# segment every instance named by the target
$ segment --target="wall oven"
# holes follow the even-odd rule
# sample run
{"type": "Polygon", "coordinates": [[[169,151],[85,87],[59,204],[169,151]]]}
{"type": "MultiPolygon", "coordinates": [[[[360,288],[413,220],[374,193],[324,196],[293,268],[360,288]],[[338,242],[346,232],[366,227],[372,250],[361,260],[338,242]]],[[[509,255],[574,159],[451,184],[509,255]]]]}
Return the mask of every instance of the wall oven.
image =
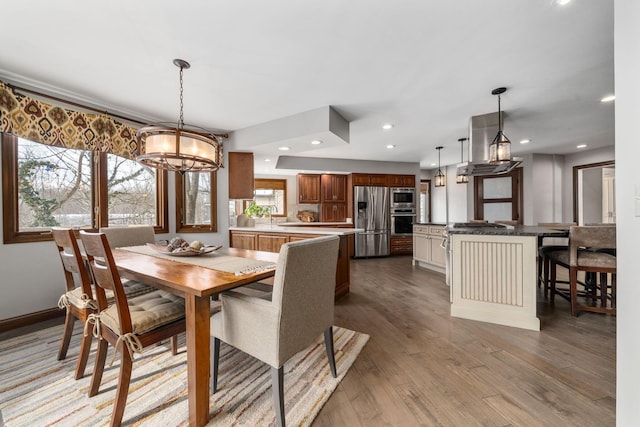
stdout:
{"type": "Polygon", "coordinates": [[[392,187],[390,190],[390,199],[392,214],[394,209],[404,209],[408,208],[415,209],[415,188],[408,188],[392,187]]]}
{"type": "Polygon", "coordinates": [[[415,220],[415,214],[391,214],[391,236],[409,236],[413,234],[413,224],[415,220]]]}

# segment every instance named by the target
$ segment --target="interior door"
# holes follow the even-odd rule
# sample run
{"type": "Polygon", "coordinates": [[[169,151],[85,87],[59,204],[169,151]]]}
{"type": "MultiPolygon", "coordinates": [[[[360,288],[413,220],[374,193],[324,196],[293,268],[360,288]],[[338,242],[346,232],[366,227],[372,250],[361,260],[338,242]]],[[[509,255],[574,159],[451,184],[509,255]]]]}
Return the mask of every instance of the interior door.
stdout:
{"type": "Polygon", "coordinates": [[[616,223],[615,194],[615,168],[603,168],[602,173],[602,223],[616,223]]]}

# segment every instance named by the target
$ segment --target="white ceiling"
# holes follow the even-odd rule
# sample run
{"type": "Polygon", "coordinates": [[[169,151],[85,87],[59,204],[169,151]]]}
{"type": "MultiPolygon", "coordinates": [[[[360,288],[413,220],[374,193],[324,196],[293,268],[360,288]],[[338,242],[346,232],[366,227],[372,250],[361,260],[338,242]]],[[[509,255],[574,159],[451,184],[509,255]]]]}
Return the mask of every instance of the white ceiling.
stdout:
{"type": "Polygon", "coordinates": [[[614,144],[614,103],[600,103],[601,98],[614,92],[613,35],[613,0],[574,0],[562,7],[551,0],[241,0],[130,1],[14,0],[3,2],[3,21],[0,27],[0,79],[100,105],[106,109],[150,121],[177,121],[178,112],[178,69],[171,63],[175,57],[189,61],[192,67],[184,73],[184,122],[211,129],[234,131],[330,105],[350,123],[350,143],[331,142],[311,147],[311,135],[253,146],[259,174],[275,165],[278,155],[414,162],[429,170],[437,159],[436,146],[442,145],[442,164],[455,164],[461,159],[458,138],[467,136],[469,116],[497,111],[497,99],[490,91],[502,85],[508,88],[501,101],[507,116],[504,133],[514,142],[513,153],[574,153],[578,144],[587,144],[587,150],[614,144]],[[276,149],[283,143],[293,148],[284,154],[276,149]],[[394,123],[393,130],[382,131],[383,123],[394,123]],[[517,143],[526,138],[533,140],[527,145],[517,143]],[[393,151],[384,147],[394,143],[393,151]]]}

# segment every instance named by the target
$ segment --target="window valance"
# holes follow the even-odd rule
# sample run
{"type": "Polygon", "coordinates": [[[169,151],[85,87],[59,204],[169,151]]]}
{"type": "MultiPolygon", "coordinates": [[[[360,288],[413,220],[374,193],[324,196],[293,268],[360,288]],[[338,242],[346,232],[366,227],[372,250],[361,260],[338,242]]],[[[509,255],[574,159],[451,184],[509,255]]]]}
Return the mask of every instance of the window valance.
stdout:
{"type": "Polygon", "coordinates": [[[135,159],[139,151],[138,143],[136,137],[136,129],[115,120],[106,113],[99,114],[77,111],[49,104],[17,92],[0,80],[0,131],[33,141],[60,147],[76,149],[107,152],[130,159],[135,159]]]}

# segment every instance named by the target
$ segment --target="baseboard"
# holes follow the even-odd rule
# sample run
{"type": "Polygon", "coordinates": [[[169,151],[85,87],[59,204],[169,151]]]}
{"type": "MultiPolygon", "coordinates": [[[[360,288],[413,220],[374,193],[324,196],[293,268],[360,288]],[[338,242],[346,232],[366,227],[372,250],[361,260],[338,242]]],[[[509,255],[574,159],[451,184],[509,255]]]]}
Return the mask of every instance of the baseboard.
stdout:
{"type": "Polygon", "coordinates": [[[56,307],[16,317],[0,320],[0,333],[5,332],[22,327],[29,326],[44,321],[64,316],[65,314],[65,310],[61,310],[56,307]]]}

